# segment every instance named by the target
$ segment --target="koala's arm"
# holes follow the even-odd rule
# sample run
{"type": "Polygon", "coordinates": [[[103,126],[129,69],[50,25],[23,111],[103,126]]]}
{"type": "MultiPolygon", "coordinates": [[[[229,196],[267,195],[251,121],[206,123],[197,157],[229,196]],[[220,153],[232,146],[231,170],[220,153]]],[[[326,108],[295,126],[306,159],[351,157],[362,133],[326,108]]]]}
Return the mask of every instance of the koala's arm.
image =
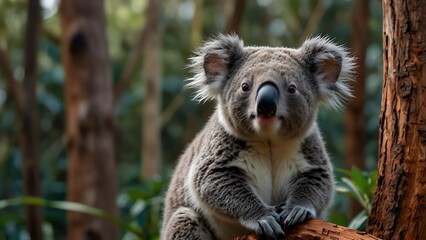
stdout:
{"type": "Polygon", "coordinates": [[[304,142],[302,146],[302,152],[306,161],[310,164],[311,167],[300,173],[292,180],[286,202],[283,203],[279,210],[280,214],[280,220],[284,225],[288,227],[312,218],[318,218],[322,217],[323,212],[327,209],[333,197],[334,187],[334,179],[332,167],[325,150],[324,145],[318,132],[308,137],[304,142]]]}
{"type": "Polygon", "coordinates": [[[207,207],[209,211],[213,211],[215,215],[224,216],[227,218],[238,220],[243,226],[254,231],[258,234],[279,237],[285,236],[279,222],[279,217],[274,207],[266,205],[257,195],[250,186],[246,179],[243,171],[230,163],[239,155],[235,152],[236,147],[223,147],[223,149],[217,149],[213,150],[201,160],[193,171],[193,190],[197,200],[203,206],[207,207]]]}

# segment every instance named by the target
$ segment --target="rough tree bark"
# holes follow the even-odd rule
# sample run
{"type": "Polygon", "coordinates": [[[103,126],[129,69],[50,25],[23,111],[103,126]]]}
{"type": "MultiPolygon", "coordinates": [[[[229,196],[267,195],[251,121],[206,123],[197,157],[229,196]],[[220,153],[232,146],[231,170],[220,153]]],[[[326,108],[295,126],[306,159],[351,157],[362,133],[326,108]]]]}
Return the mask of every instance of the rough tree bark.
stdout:
{"type": "MultiPolygon", "coordinates": [[[[319,220],[315,219],[314,220],[310,220],[305,223],[301,224],[290,230],[285,232],[285,240],[344,240],[379,240],[379,238],[373,236],[362,232],[319,220]]],[[[236,240],[256,240],[261,239],[254,234],[247,235],[233,239],[236,240]]]]}
{"type": "MultiPolygon", "coordinates": [[[[68,153],[68,200],[85,204],[101,209],[111,214],[117,215],[116,196],[117,189],[116,182],[116,172],[114,156],[114,121],[112,81],[112,76],[109,63],[105,35],[105,27],[104,4],[102,0],[62,0],[60,7],[61,27],[62,31],[61,38],[61,48],[65,73],[66,130],[65,140],[68,153]]],[[[101,219],[79,213],[69,212],[67,221],[68,239],[72,240],[89,239],[117,239],[117,226],[101,219]]]]}
{"type": "MultiPolygon", "coordinates": [[[[349,170],[353,165],[363,170],[365,167],[365,127],[364,114],[365,92],[365,82],[366,72],[365,61],[366,51],[368,44],[368,40],[369,30],[368,26],[369,12],[369,0],[359,0],[353,2],[354,5],[352,9],[351,22],[352,27],[351,38],[351,49],[354,53],[356,57],[357,73],[353,86],[353,93],[355,98],[351,100],[346,107],[345,122],[345,138],[346,146],[345,153],[346,163],[349,170]]],[[[350,205],[349,217],[352,218],[362,210],[361,205],[355,200],[351,198],[350,205]]]]}
{"type": "Polygon", "coordinates": [[[426,5],[425,1],[411,0],[395,1],[383,0],[383,7],[383,56],[384,68],[381,113],[379,121],[379,156],[377,188],[367,231],[372,234],[387,239],[426,239],[426,100],[426,5]]]}
{"type": "Polygon", "coordinates": [[[142,116],[143,125],[142,132],[142,153],[141,176],[143,179],[150,178],[159,173],[161,161],[161,122],[160,118],[161,96],[161,71],[160,67],[161,45],[160,18],[160,9],[161,1],[157,0],[149,0],[148,11],[147,30],[148,34],[147,41],[145,45],[145,54],[144,58],[145,62],[143,79],[144,79],[145,98],[143,103],[142,116]]]}
{"type": "MultiPolygon", "coordinates": [[[[41,9],[39,0],[29,0],[28,7],[27,22],[25,36],[25,49],[24,70],[25,70],[22,107],[21,111],[17,107],[19,117],[21,120],[21,134],[20,139],[23,155],[23,168],[24,190],[26,196],[40,196],[40,179],[38,166],[37,135],[37,106],[36,93],[37,71],[37,60],[38,46],[41,23],[41,9]]],[[[35,240],[42,239],[42,230],[41,226],[42,222],[41,213],[41,208],[34,206],[25,206],[26,214],[27,228],[31,239],[35,240]]]]}

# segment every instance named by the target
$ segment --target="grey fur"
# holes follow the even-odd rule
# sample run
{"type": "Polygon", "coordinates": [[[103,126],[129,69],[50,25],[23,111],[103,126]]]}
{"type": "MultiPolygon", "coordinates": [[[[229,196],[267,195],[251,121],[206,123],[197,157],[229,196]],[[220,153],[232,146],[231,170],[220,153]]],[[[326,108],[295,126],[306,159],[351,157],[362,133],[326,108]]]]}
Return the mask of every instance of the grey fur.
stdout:
{"type": "Polygon", "coordinates": [[[240,39],[235,35],[221,35],[216,39],[209,41],[198,51],[191,64],[194,74],[187,86],[197,88],[196,98],[202,101],[210,99],[217,99],[217,109],[203,129],[188,147],[179,161],[167,192],[163,220],[162,239],[229,239],[252,231],[274,238],[282,238],[284,234],[283,229],[312,218],[319,218],[323,217],[333,198],[334,190],[333,170],[320,133],[315,120],[319,104],[324,103],[337,108],[352,96],[348,84],[352,77],[354,65],[346,50],[325,38],[318,37],[307,40],[300,49],[261,47],[245,47],[240,39]],[[279,91],[275,116],[266,120],[259,116],[256,110],[257,103],[256,94],[261,85],[266,82],[274,84],[279,91]]]}

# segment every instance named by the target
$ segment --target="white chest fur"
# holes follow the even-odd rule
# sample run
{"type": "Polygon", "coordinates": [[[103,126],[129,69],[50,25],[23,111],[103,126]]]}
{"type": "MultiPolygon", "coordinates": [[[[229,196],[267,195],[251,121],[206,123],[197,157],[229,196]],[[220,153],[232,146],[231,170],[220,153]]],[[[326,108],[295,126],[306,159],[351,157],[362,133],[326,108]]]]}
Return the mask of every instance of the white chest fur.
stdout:
{"type": "Polygon", "coordinates": [[[284,141],[282,142],[276,142],[254,143],[250,144],[248,150],[241,152],[236,160],[231,164],[242,169],[247,174],[248,180],[253,189],[266,204],[271,205],[275,205],[282,202],[287,196],[290,182],[294,179],[297,174],[310,168],[311,167],[299,151],[300,141],[284,141]]]}

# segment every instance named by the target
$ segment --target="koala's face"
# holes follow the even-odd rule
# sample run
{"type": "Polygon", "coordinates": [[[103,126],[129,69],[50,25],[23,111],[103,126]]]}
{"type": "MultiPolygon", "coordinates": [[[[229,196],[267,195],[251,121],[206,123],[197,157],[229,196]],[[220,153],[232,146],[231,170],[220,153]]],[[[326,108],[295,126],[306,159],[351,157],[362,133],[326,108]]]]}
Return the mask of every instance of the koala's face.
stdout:
{"type": "Polygon", "coordinates": [[[331,43],[327,39],[316,38],[306,41],[300,49],[260,47],[244,47],[242,42],[237,36],[220,36],[218,39],[207,43],[193,60],[193,66],[196,74],[189,85],[198,88],[198,99],[216,98],[218,102],[218,114],[220,122],[231,133],[240,138],[247,139],[291,138],[302,136],[309,130],[314,121],[319,103],[324,102],[336,107],[351,95],[347,83],[350,78],[353,66],[352,60],[342,48],[331,43]]]}
{"type": "Polygon", "coordinates": [[[229,124],[228,128],[245,137],[254,136],[269,137],[275,135],[290,137],[302,134],[309,128],[315,115],[318,101],[315,85],[311,80],[312,76],[294,56],[294,51],[286,49],[262,48],[246,48],[243,58],[226,83],[219,95],[219,112],[222,122],[229,124]]]}

